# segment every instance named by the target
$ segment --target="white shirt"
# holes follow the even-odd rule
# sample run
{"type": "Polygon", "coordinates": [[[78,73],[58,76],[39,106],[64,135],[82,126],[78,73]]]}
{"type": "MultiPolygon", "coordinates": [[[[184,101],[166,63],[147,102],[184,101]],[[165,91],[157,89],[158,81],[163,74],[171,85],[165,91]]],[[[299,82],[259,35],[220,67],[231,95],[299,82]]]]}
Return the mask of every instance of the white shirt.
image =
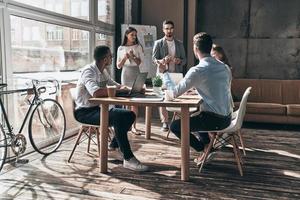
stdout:
{"type": "MultiPolygon", "coordinates": [[[[170,41],[166,40],[168,48],[168,55],[169,55],[173,58],[175,58],[176,49],[175,45],[175,41],[174,40],[170,41]]],[[[173,60],[172,59],[168,66],[168,71],[171,72],[175,72],[175,64],[173,60]]]]}
{"type": "MultiPolygon", "coordinates": [[[[141,45],[137,44],[138,45],[128,46],[120,46],[117,51],[117,61],[120,62],[124,57],[127,52],[128,54],[131,49],[132,49],[134,54],[137,58],[141,59],[141,64],[143,63],[144,57],[144,53],[142,48],[141,45]]],[[[131,59],[127,59],[125,63],[124,62],[124,67],[137,66],[137,64],[131,59]]]]}
{"type": "Polygon", "coordinates": [[[101,88],[105,88],[108,85],[119,85],[118,83],[113,80],[112,79],[106,69],[101,73],[95,63],[93,63],[86,66],[85,66],[77,83],[76,95],[76,99],[75,101],[76,105],[76,109],[83,107],[91,107],[96,106],[99,104],[94,104],[89,102],[89,99],[93,96],[94,92],[101,88]]]}

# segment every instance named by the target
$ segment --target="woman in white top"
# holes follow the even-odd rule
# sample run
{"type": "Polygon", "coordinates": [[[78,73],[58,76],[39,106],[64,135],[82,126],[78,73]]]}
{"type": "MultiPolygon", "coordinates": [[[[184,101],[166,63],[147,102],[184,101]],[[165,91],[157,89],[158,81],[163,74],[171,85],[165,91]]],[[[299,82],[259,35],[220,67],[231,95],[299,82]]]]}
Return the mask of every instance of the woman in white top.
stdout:
{"type": "MultiPolygon", "coordinates": [[[[118,69],[122,69],[121,78],[121,84],[130,87],[132,87],[135,79],[140,72],[139,65],[143,62],[144,56],[144,54],[142,46],[141,46],[137,37],[137,31],[136,29],[132,27],[128,27],[125,33],[124,39],[122,45],[118,48],[117,55],[117,67],[118,69]]],[[[136,121],[133,125],[132,130],[133,133],[138,135],[142,134],[136,129],[136,121]]],[[[138,107],[131,107],[131,109],[137,116],[138,112],[138,107]]]]}

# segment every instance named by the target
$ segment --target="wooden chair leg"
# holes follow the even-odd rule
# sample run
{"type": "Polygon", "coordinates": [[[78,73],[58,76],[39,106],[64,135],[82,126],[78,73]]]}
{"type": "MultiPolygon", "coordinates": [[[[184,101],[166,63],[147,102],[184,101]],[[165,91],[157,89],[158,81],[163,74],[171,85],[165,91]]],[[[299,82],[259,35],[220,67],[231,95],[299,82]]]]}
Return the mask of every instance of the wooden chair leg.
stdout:
{"type": "MultiPolygon", "coordinates": [[[[97,145],[99,160],[99,164],[101,159],[100,156],[101,158],[100,147],[100,130],[98,129],[97,133],[96,131],[97,145]]],[[[101,171],[100,167],[99,165],[100,173],[101,171]]]]}
{"type": "Polygon", "coordinates": [[[83,132],[84,128],[85,127],[81,126],[80,130],[79,130],[77,138],[75,144],[71,153],[68,159],[68,161],[69,163],[77,146],[78,145],[83,132]]]}
{"type": "Polygon", "coordinates": [[[92,135],[92,127],[89,127],[88,130],[88,134],[87,132],[88,136],[88,140],[87,151],[88,154],[90,151],[90,143],[92,135]]]}
{"type": "Polygon", "coordinates": [[[244,156],[246,156],[245,146],[244,143],[241,131],[239,130],[238,129],[238,134],[240,141],[243,151],[244,156]]]}
{"type": "Polygon", "coordinates": [[[205,154],[203,160],[199,169],[199,172],[201,172],[205,162],[208,156],[208,154],[209,154],[214,142],[216,135],[216,133],[209,133],[211,137],[210,140],[210,142],[206,150],[205,149],[205,154]]]}
{"type": "Polygon", "coordinates": [[[236,146],[237,146],[237,151],[239,158],[240,163],[243,165],[244,164],[242,156],[239,148],[237,139],[238,138],[234,137],[238,135],[233,134],[233,138],[236,146]]]}
{"type": "MultiPolygon", "coordinates": [[[[171,122],[171,123],[175,120],[176,116],[176,112],[174,112],[173,115],[171,122]]],[[[167,139],[169,137],[170,131],[170,127],[167,133],[167,139]]]]}
{"type": "Polygon", "coordinates": [[[231,138],[232,140],[233,150],[235,157],[238,167],[239,172],[242,177],[243,175],[242,167],[241,165],[238,154],[238,148],[235,141],[233,134],[231,137],[233,138],[231,138]]]}

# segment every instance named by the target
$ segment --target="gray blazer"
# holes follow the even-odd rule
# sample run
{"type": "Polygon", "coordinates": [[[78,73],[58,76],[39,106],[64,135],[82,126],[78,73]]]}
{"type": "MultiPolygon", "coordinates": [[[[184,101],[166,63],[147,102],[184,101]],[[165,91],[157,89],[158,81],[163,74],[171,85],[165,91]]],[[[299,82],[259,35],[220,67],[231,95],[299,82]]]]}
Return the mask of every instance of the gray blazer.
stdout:
{"type": "MultiPolygon", "coordinates": [[[[156,62],[156,60],[158,60],[162,59],[166,56],[168,55],[168,48],[167,43],[165,38],[164,37],[160,39],[155,41],[152,54],[152,59],[155,64],[156,62]]],[[[175,55],[176,57],[181,59],[182,61],[180,65],[175,65],[175,71],[178,73],[183,73],[183,67],[186,63],[187,62],[185,52],[185,50],[182,42],[174,38],[175,44],[175,55]]]]}

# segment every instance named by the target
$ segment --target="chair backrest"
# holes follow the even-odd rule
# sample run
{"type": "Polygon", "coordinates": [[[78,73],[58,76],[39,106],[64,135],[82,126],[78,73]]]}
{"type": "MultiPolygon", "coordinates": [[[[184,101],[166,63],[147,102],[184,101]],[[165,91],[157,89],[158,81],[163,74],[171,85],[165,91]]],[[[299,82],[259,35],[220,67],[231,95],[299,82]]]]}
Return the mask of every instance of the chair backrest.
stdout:
{"type": "Polygon", "coordinates": [[[237,116],[235,120],[236,120],[236,127],[240,129],[242,126],[243,120],[246,112],[246,108],[248,97],[250,93],[251,87],[248,87],[245,91],[242,98],[239,108],[236,112],[237,112],[237,116]]]}

